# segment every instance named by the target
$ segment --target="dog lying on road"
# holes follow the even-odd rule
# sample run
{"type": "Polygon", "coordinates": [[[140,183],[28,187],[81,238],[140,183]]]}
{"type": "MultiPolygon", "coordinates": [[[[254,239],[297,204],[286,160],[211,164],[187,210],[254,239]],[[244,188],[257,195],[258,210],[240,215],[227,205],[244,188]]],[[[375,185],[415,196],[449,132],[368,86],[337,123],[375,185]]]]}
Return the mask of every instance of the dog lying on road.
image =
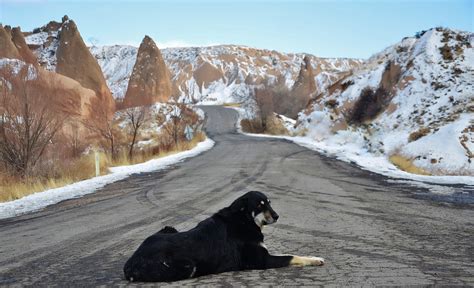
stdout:
{"type": "Polygon", "coordinates": [[[304,257],[289,255],[278,256],[270,255],[263,243],[264,237],[261,231],[262,226],[276,222],[279,216],[272,208],[268,199],[262,192],[251,191],[235,200],[230,206],[222,209],[211,217],[201,222],[194,228],[185,232],[179,232],[175,229],[168,226],[146,239],[127,262],[124,267],[125,278],[130,281],[165,282],[187,279],[204,275],[232,271],[255,269],[265,269],[292,266],[324,265],[324,259],[317,257],[304,257]]]}

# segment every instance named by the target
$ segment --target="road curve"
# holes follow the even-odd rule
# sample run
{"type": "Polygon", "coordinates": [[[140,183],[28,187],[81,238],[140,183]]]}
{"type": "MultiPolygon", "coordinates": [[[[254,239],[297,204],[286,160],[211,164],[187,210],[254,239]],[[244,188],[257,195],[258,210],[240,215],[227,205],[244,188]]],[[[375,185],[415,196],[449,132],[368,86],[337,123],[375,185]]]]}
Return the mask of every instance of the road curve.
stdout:
{"type": "Polygon", "coordinates": [[[284,140],[250,137],[235,132],[237,112],[219,107],[203,107],[208,116],[207,132],[216,142],[215,147],[201,155],[159,172],[139,174],[109,185],[95,193],[47,207],[42,211],[0,221],[0,285],[37,286],[69,286],[126,285],[122,272],[124,262],[144,239],[165,225],[173,225],[180,230],[190,228],[249,189],[265,191],[280,216],[279,222],[263,229],[270,252],[326,257],[327,263],[324,267],[285,268],[262,271],[231,272],[178,282],[175,286],[196,285],[324,285],[347,286],[434,284],[474,285],[474,210],[472,205],[457,205],[414,196],[417,189],[359,169],[352,165],[329,158],[284,140]]]}

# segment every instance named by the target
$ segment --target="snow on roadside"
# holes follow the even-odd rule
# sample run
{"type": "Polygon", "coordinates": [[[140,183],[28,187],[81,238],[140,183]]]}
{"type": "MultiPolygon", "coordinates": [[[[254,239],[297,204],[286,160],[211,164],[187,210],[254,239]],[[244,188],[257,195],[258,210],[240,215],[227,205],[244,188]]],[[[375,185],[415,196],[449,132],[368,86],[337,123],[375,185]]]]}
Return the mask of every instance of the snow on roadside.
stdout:
{"type": "Polygon", "coordinates": [[[183,161],[184,159],[196,156],[210,149],[214,146],[214,141],[208,138],[192,149],[168,156],[151,160],[143,163],[126,166],[122,166],[110,168],[110,174],[89,179],[78,182],[62,187],[40,192],[12,201],[4,203],[0,203],[0,219],[4,219],[39,210],[47,206],[58,203],[67,199],[78,198],[84,195],[92,193],[108,184],[124,179],[133,174],[155,171],[164,169],[173,164],[183,161]]]}
{"type": "Polygon", "coordinates": [[[377,156],[365,150],[358,140],[355,133],[348,135],[340,135],[340,139],[333,138],[326,142],[313,140],[309,137],[294,136],[277,136],[271,135],[246,133],[241,130],[240,121],[245,114],[244,109],[236,107],[226,107],[235,110],[239,113],[239,118],[237,126],[239,132],[245,135],[255,137],[262,137],[286,139],[306,148],[319,152],[327,156],[358,165],[362,169],[393,178],[398,179],[412,180],[418,182],[438,184],[457,184],[474,185],[474,177],[470,176],[427,176],[408,173],[399,169],[389,161],[388,157],[382,156],[377,156]]]}

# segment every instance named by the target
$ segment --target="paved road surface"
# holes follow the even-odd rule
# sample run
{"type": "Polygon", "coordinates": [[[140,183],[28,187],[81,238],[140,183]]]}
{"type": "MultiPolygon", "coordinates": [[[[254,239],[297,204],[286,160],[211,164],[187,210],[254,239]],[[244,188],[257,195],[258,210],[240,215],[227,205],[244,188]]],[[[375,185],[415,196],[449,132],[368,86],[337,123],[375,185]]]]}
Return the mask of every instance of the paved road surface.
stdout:
{"type": "Polygon", "coordinates": [[[166,225],[173,225],[179,229],[188,229],[251,188],[267,192],[281,218],[276,225],[265,227],[266,243],[271,252],[325,257],[328,263],[322,267],[286,268],[262,271],[232,272],[178,282],[175,286],[192,285],[328,285],[343,286],[350,285],[467,284],[474,285],[474,210],[472,205],[461,205],[437,201],[425,196],[427,192],[401,183],[393,183],[386,178],[359,169],[349,164],[325,157],[284,140],[250,137],[236,133],[234,127],[237,116],[235,111],[218,107],[205,107],[209,117],[207,128],[209,134],[216,142],[216,146],[210,151],[160,172],[141,174],[107,186],[94,194],[53,205],[40,212],[0,221],[0,285],[59,286],[126,285],[122,275],[123,264],[144,238],[166,225]]]}

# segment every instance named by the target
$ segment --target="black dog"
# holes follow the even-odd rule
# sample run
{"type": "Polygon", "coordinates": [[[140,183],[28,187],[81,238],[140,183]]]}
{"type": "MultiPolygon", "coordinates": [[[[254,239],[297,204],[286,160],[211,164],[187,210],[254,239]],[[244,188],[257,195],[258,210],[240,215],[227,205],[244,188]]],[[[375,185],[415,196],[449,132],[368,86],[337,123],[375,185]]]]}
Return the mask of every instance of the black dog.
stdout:
{"type": "Polygon", "coordinates": [[[125,278],[130,281],[151,281],[156,282],[163,281],[167,282],[191,278],[209,274],[250,269],[264,269],[291,266],[324,265],[324,259],[317,257],[302,257],[289,255],[281,256],[270,255],[263,244],[264,237],[261,231],[263,225],[274,223],[280,217],[272,208],[268,199],[262,192],[251,191],[237,199],[228,207],[221,210],[209,218],[201,222],[194,228],[188,231],[179,233],[176,229],[168,226],[146,239],[127,262],[124,267],[125,278]]]}

